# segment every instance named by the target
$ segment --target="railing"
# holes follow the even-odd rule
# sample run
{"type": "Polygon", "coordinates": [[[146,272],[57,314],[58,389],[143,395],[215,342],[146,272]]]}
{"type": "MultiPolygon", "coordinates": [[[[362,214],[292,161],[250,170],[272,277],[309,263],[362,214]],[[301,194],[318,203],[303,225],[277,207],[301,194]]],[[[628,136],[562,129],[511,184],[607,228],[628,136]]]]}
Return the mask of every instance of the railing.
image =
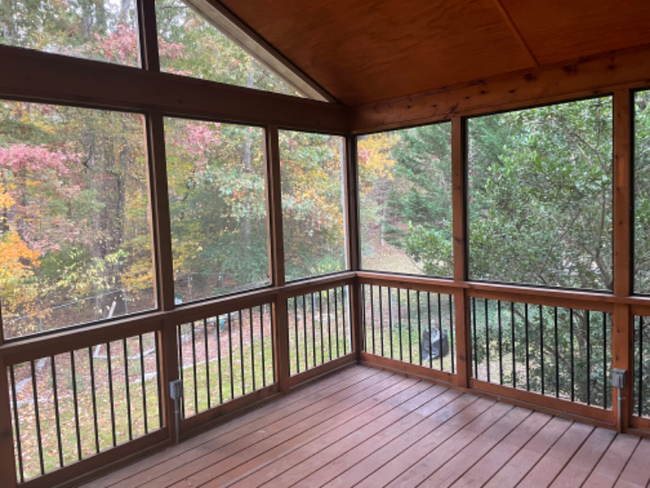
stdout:
{"type": "Polygon", "coordinates": [[[163,428],[161,397],[160,355],[155,331],[47,356],[8,366],[11,411],[15,446],[17,474],[21,482],[52,472],[163,428]]]}
{"type": "Polygon", "coordinates": [[[611,408],[611,314],[586,310],[475,298],[471,298],[470,307],[472,338],[473,378],[588,405],[599,406],[605,409],[611,408]]]}
{"type": "Polygon", "coordinates": [[[183,381],[185,393],[182,403],[182,417],[187,418],[275,383],[273,328],[271,309],[272,304],[268,303],[262,305],[206,318],[177,326],[177,336],[179,376],[183,381]]]}
{"type": "Polygon", "coordinates": [[[352,339],[350,327],[350,317],[349,286],[343,286],[330,289],[320,290],[304,295],[292,297],[287,300],[287,321],[289,337],[289,369],[292,376],[327,363],[351,353],[352,349],[352,339]]]}
{"type": "Polygon", "coordinates": [[[455,374],[454,304],[452,295],[397,287],[368,285],[364,284],[362,288],[362,317],[363,351],[375,355],[455,374]]]}

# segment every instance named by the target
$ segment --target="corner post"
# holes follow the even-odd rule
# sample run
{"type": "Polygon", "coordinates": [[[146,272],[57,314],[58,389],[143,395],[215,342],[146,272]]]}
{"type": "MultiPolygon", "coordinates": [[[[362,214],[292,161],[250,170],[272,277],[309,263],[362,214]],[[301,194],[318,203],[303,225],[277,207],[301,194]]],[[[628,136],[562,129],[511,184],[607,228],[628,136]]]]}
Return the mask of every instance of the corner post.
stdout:
{"type": "MultiPolygon", "coordinates": [[[[454,278],[454,283],[463,283],[467,280],[468,272],[468,266],[467,191],[466,136],[466,120],[460,116],[454,116],[451,121],[452,125],[452,191],[454,278]]],[[[457,346],[457,371],[456,376],[458,385],[465,388],[469,387],[471,372],[471,336],[469,328],[469,300],[465,288],[458,288],[454,293],[456,338],[457,346]]]]}
{"type": "MultiPolygon", "coordinates": [[[[275,287],[282,287],[286,284],[285,273],[284,247],[281,176],[279,140],[279,128],[272,125],[266,127],[266,151],[268,196],[267,200],[268,246],[270,259],[269,266],[269,273],[272,283],[275,287]]],[[[289,387],[290,372],[289,367],[289,349],[287,305],[287,298],[284,293],[278,293],[275,298],[272,310],[273,323],[275,368],[280,391],[287,391],[289,387]]]]}
{"type": "MultiPolygon", "coordinates": [[[[632,195],[633,191],[632,182],[632,120],[633,116],[632,93],[627,89],[619,89],[614,92],[614,194],[613,198],[614,214],[614,261],[613,274],[614,278],[613,289],[615,297],[628,297],[632,292],[632,230],[633,226],[632,195]]],[[[619,432],[623,432],[627,429],[631,412],[633,375],[633,320],[629,304],[616,303],[614,307],[612,330],[612,367],[627,370],[627,380],[625,388],[612,390],[612,403],[615,420],[619,432]],[[619,413],[619,394],[623,396],[619,413]]]]}

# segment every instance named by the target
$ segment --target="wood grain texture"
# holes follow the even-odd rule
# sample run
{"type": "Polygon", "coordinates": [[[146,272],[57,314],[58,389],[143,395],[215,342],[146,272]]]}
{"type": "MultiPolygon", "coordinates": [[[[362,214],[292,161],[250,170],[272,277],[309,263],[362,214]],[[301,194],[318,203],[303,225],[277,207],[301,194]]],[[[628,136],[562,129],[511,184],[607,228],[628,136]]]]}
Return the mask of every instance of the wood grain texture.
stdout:
{"type": "Polygon", "coordinates": [[[633,88],[642,88],[650,84],[650,45],[638,47],[585,58],[576,58],[566,62],[489,78],[476,79],[471,82],[418,93],[414,91],[408,96],[390,99],[357,107],[352,110],[351,126],[354,133],[365,133],[450,119],[454,115],[475,115],[510,109],[525,108],[531,106],[611,93],[616,87],[633,88]]]}
{"type": "Polygon", "coordinates": [[[391,1],[375,0],[348,3],[344,9],[336,0],[317,0],[306,2],[291,0],[220,0],[223,4],[286,57],[344,104],[357,105],[502,73],[531,67],[529,55],[514,36],[491,0],[460,0],[456,2],[416,0],[391,1]]]}
{"type": "Polygon", "coordinates": [[[528,45],[541,64],[548,64],[573,58],[643,44],[650,42],[650,3],[644,0],[573,0],[569,2],[561,0],[546,0],[542,2],[523,2],[516,0],[501,0],[528,45]]]}
{"type": "Polygon", "coordinates": [[[132,488],[147,486],[184,488],[191,486],[277,487],[350,486],[373,488],[387,486],[486,487],[545,486],[645,487],[650,477],[650,441],[511,406],[421,381],[403,378],[356,366],[290,394],[187,441],[91,483],[86,488],[132,488]]]}

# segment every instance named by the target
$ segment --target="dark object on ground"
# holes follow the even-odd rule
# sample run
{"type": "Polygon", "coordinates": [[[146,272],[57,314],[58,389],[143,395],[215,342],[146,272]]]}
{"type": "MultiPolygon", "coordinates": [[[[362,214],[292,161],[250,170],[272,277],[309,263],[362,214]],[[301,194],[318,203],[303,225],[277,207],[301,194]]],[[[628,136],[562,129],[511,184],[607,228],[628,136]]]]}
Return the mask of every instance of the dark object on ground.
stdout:
{"type": "Polygon", "coordinates": [[[449,354],[449,342],[447,332],[442,329],[442,341],[440,337],[440,331],[432,325],[431,331],[427,330],[423,331],[421,340],[422,362],[423,364],[429,361],[430,355],[432,360],[438,358],[442,355],[443,357],[449,354]]]}

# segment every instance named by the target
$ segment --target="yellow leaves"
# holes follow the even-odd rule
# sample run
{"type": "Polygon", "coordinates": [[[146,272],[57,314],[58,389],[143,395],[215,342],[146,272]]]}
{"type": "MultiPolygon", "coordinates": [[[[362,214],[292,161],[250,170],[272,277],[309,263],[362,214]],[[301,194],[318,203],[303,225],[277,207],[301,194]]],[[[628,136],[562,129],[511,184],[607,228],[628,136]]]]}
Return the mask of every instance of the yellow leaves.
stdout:
{"type": "Polygon", "coordinates": [[[397,162],[391,158],[391,153],[392,149],[398,141],[398,136],[390,133],[381,133],[367,136],[359,141],[358,145],[360,178],[362,187],[366,187],[373,184],[373,182],[379,179],[392,179],[392,174],[390,170],[397,162]]]}
{"type": "Polygon", "coordinates": [[[3,269],[3,273],[7,269],[21,270],[27,268],[22,261],[31,261],[31,265],[38,266],[38,259],[40,256],[40,252],[30,249],[17,233],[13,231],[6,232],[0,240],[0,265],[3,269]]]}

